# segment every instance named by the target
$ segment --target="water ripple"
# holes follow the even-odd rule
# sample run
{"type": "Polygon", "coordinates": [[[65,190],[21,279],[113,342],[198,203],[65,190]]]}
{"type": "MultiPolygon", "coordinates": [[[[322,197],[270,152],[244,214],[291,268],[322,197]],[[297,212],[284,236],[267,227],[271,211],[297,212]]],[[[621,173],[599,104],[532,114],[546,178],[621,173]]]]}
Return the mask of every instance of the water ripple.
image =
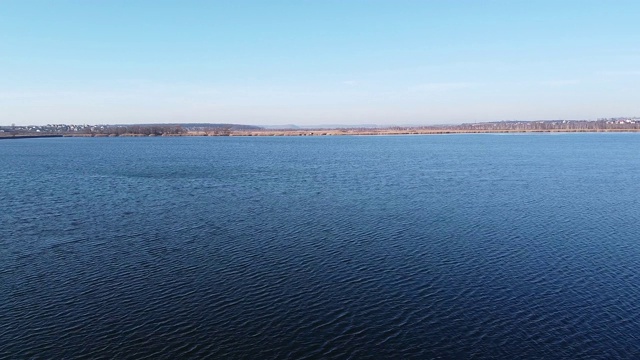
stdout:
{"type": "Polygon", "coordinates": [[[582,358],[586,359],[633,358],[640,352],[640,321],[638,285],[640,199],[636,181],[640,174],[636,136],[583,134],[572,136],[485,137],[481,136],[313,139],[64,139],[8,144],[0,150],[4,162],[0,185],[9,190],[0,194],[0,316],[0,358],[235,358],[239,359],[372,358],[582,358]]]}

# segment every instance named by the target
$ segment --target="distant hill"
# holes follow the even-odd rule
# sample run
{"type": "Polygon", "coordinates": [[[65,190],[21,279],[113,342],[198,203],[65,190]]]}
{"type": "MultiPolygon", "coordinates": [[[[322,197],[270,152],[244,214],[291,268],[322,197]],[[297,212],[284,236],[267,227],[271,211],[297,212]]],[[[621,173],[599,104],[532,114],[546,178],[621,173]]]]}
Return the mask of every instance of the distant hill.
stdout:
{"type": "Polygon", "coordinates": [[[360,124],[356,125],[342,124],[321,124],[319,125],[301,126],[301,128],[312,129],[338,129],[361,128],[378,128],[381,127],[375,124],[360,124]]]}
{"type": "MultiPolygon", "coordinates": [[[[156,124],[146,124],[124,125],[122,126],[149,126],[172,127],[180,127],[184,129],[191,130],[219,129],[236,130],[260,130],[265,128],[259,126],[238,124],[222,123],[160,123],[156,124]]],[[[119,124],[114,126],[120,126],[119,124]]]]}
{"type": "Polygon", "coordinates": [[[296,129],[339,129],[368,128],[383,128],[389,126],[381,126],[373,124],[360,124],[356,125],[334,124],[305,125],[304,125],[285,124],[287,125],[266,125],[262,128],[273,130],[296,129]]]}
{"type": "Polygon", "coordinates": [[[273,130],[292,129],[300,129],[300,127],[296,125],[290,124],[287,124],[283,125],[266,125],[262,127],[265,129],[273,130]]]}

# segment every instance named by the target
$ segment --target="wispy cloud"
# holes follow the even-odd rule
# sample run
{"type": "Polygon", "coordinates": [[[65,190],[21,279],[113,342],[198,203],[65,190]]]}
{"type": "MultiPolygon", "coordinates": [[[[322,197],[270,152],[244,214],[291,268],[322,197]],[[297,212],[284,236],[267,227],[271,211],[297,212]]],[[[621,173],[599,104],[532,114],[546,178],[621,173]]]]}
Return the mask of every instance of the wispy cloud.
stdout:
{"type": "Polygon", "coordinates": [[[446,91],[467,89],[474,88],[480,86],[480,83],[468,82],[437,82],[433,83],[426,83],[420,84],[413,86],[411,86],[407,89],[411,92],[429,92],[446,91]]]}
{"type": "Polygon", "coordinates": [[[598,75],[612,77],[633,76],[640,76],[640,70],[608,70],[604,71],[601,71],[597,73],[598,75]]]}
{"type": "Polygon", "coordinates": [[[581,81],[576,79],[557,79],[555,80],[551,80],[539,81],[538,84],[546,86],[559,87],[567,86],[576,85],[581,83],[581,81]]]}

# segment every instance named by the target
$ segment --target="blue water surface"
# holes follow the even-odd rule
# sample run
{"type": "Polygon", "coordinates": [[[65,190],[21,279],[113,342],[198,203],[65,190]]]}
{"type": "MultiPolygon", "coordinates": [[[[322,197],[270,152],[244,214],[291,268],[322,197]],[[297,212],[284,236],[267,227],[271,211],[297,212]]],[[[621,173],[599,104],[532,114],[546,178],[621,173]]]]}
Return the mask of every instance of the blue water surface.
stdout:
{"type": "Polygon", "coordinates": [[[4,140],[0,147],[0,358],[226,358],[230,359],[375,358],[413,359],[578,358],[586,359],[639,358],[640,352],[640,134],[481,135],[322,137],[67,138],[4,140]]]}

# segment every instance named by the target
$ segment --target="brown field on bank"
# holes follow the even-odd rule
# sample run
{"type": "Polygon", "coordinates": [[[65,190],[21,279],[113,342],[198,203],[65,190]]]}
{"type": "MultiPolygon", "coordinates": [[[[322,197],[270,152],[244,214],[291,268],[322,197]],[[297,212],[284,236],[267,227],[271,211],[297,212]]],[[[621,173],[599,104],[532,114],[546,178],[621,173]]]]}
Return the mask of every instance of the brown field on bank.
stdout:
{"type": "Polygon", "coordinates": [[[640,132],[640,129],[584,129],[542,130],[449,130],[419,129],[420,128],[413,129],[409,128],[407,129],[342,129],[300,130],[265,130],[243,131],[231,131],[227,134],[207,134],[204,132],[191,132],[183,135],[190,136],[329,136],[360,135],[372,136],[375,135],[430,135],[453,134],[503,133],[562,133],[607,132],[640,132]]]}

